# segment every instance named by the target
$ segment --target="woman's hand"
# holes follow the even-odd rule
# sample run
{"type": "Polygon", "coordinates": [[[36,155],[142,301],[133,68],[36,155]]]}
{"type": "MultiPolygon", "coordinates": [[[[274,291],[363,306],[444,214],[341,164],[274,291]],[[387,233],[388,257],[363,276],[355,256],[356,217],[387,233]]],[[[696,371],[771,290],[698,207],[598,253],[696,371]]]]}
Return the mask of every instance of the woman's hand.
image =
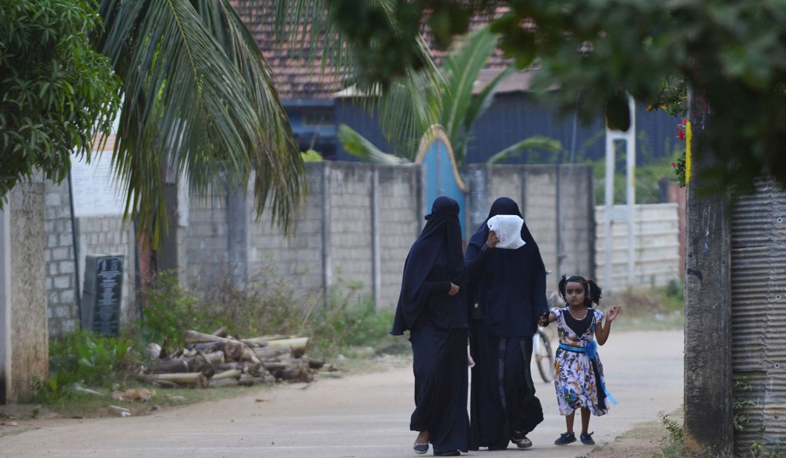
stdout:
{"type": "Polygon", "coordinates": [[[458,286],[451,282],[450,291],[449,289],[448,295],[450,296],[454,296],[459,293],[460,289],[459,286],[458,286]]]}
{"type": "Polygon", "coordinates": [[[499,243],[499,239],[497,235],[494,231],[490,230],[489,233],[486,244],[488,247],[493,249],[499,243]]]}
{"type": "Polygon", "coordinates": [[[620,305],[616,305],[609,310],[606,316],[606,319],[609,324],[615,320],[619,314],[621,308],[620,305]]]}

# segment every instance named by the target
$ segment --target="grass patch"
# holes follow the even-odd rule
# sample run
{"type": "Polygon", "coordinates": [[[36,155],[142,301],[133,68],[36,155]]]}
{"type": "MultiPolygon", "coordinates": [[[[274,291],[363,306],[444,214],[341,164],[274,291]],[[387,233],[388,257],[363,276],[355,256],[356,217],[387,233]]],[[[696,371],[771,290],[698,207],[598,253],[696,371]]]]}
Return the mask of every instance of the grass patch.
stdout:
{"type": "Polygon", "coordinates": [[[622,304],[623,309],[619,319],[615,321],[614,328],[618,330],[628,331],[665,330],[679,330],[684,329],[684,303],[683,288],[681,283],[675,281],[663,288],[630,288],[624,291],[617,292],[604,298],[601,303],[608,307],[617,304],[622,304]]]}

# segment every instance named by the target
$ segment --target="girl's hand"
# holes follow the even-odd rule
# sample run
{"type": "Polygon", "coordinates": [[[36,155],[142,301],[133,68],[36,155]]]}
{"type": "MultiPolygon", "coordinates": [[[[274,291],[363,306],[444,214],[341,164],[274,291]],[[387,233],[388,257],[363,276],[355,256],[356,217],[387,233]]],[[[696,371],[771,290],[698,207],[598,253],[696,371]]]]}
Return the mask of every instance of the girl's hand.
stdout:
{"type": "Polygon", "coordinates": [[[459,293],[460,289],[459,286],[458,286],[451,282],[450,291],[449,289],[448,295],[450,296],[454,296],[459,293]]]}
{"type": "Polygon", "coordinates": [[[614,319],[616,319],[619,314],[621,308],[620,305],[616,305],[610,309],[606,316],[607,322],[610,323],[614,321],[614,319]]]}
{"type": "Polygon", "coordinates": [[[548,319],[548,313],[545,313],[541,315],[538,321],[538,325],[542,327],[544,327],[548,325],[549,324],[548,319]]]}
{"type": "Polygon", "coordinates": [[[493,249],[499,243],[499,239],[495,232],[491,230],[490,229],[486,244],[489,248],[493,249]]]}

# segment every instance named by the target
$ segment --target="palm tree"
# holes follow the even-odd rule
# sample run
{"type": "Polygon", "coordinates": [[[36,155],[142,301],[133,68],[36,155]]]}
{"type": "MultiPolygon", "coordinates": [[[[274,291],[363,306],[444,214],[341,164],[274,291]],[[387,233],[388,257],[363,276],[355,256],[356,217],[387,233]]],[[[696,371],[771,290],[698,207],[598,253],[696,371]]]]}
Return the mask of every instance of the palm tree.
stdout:
{"type": "Polygon", "coordinates": [[[285,113],[279,101],[270,72],[255,41],[228,0],[100,0],[99,12],[104,22],[104,29],[96,39],[97,49],[109,57],[122,83],[122,104],[113,157],[113,167],[126,193],[126,213],[137,217],[142,230],[158,237],[166,222],[163,165],[186,174],[190,188],[199,192],[212,185],[219,189],[223,179],[238,184],[247,183],[252,172],[256,173],[254,199],[260,214],[266,206],[272,210],[274,218],[284,226],[288,226],[304,190],[304,168],[285,113]]]}
{"type": "MultiPolygon", "coordinates": [[[[324,44],[322,57],[340,72],[362,75],[363,56],[354,56],[346,38],[335,31],[334,24],[345,16],[323,0],[298,1],[272,0],[100,0],[99,11],[105,27],[96,40],[97,49],[109,57],[122,82],[122,105],[113,158],[113,168],[126,193],[126,213],[137,218],[142,230],[154,235],[156,243],[166,222],[163,164],[185,174],[191,189],[200,192],[210,186],[220,190],[225,179],[238,187],[247,183],[252,172],[256,173],[254,197],[258,215],[266,208],[272,209],[273,218],[287,229],[305,190],[304,167],[285,112],[280,103],[270,70],[256,43],[235,8],[249,18],[256,14],[275,14],[276,33],[301,50],[317,39],[324,44]]],[[[394,20],[386,15],[392,8],[391,0],[367,0],[375,19],[394,24],[394,20]]],[[[430,59],[424,57],[411,65],[419,70],[418,77],[427,79],[437,73],[430,59]]],[[[426,56],[429,50],[419,35],[413,41],[417,55],[426,56]]],[[[414,71],[406,70],[401,76],[413,75],[414,71]]],[[[373,75],[363,81],[374,81],[373,75]]]]}
{"type": "MultiPolygon", "coordinates": [[[[481,27],[468,36],[464,42],[452,50],[440,70],[441,78],[425,78],[415,75],[406,82],[394,83],[388,92],[382,95],[379,102],[381,127],[396,151],[404,152],[404,158],[385,153],[348,126],[342,124],[339,129],[339,137],[344,147],[349,153],[369,161],[383,163],[397,163],[411,161],[416,151],[415,146],[431,125],[442,124],[450,139],[458,165],[466,163],[467,151],[473,125],[490,106],[493,100],[494,91],[501,82],[514,71],[512,66],[502,71],[475,95],[472,89],[496,46],[497,38],[487,27],[481,27]],[[401,124],[402,114],[410,122],[401,124]]],[[[496,163],[520,153],[527,149],[538,149],[555,152],[561,151],[561,145],[558,141],[538,136],[533,136],[510,146],[490,158],[488,163],[496,163]]]]}

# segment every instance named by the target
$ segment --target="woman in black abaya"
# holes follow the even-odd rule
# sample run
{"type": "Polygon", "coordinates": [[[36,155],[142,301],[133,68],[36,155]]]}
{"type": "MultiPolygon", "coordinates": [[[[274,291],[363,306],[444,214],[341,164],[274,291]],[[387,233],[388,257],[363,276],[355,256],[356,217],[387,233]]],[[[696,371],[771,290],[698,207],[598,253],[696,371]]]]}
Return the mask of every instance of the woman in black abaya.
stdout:
{"type": "Polygon", "coordinates": [[[469,279],[468,285],[471,322],[470,352],[476,364],[472,370],[472,379],[470,412],[471,424],[469,446],[472,451],[484,446],[492,450],[508,448],[510,440],[522,449],[533,445],[526,436],[543,420],[542,407],[537,399],[530,369],[532,350],[532,336],[536,332],[538,319],[543,314],[548,312],[546,296],[546,272],[539,250],[526,225],[522,225],[521,236],[526,244],[516,250],[494,248],[499,240],[487,225],[488,219],[497,215],[521,215],[517,205],[512,199],[502,197],[493,203],[487,219],[472,236],[465,256],[465,263],[469,279]]]}
{"type": "Polygon", "coordinates": [[[464,268],[458,202],[446,197],[439,197],[434,202],[431,213],[426,218],[428,222],[416,242],[412,245],[405,264],[401,292],[391,335],[401,335],[408,329],[414,357],[413,366],[415,377],[415,409],[411,417],[410,430],[420,432],[413,448],[421,455],[428,451],[429,441],[433,446],[435,455],[442,456],[456,455],[467,451],[468,422],[467,409],[468,376],[466,347],[467,341],[468,316],[465,297],[461,291],[464,281],[464,268]]]}

